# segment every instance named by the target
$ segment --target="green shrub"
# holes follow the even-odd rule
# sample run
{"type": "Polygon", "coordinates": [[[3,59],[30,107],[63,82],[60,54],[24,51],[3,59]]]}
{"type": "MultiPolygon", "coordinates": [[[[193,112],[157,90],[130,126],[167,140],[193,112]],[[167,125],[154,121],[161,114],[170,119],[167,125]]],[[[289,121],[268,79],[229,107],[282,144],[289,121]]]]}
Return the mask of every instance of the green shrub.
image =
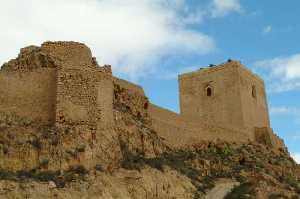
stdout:
{"type": "Polygon", "coordinates": [[[29,170],[31,171],[21,170],[16,172],[12,172],[3,170],[0,170],[0,180],[10,180],[17,181],[30,180],[34,180],[44,182],[54,181],[56,185],[58,188],[62,188],[68,183],[78,179],[80,180],[84,180],[84,178],[83,178],[88,172],[83,166],[79,165],[77,166],[70,167],[70,169],[62,173],[59,171],[47,171],[29,170]]]}
{"type": "Polygon", "coordinates": [[[126,154],[121,163],[121,167],[126,168],[124,169],[135,170],[142,170],[140,169],[144,168],[145,164],[145,160],[143,156],[139,155],[135,155],[130,152],[127,153],[129,154],[126,154]]]}
{"type": "Polygon", "coordinates": [[[247,182],[235,187],[232,191],[225,196],[225,199],[248,199],[253,198],[254,186],[252,183],[247,182]]]}
{"type": "Polygon", "coordinates": [[[4,170],[0,170],[0,179],[3,180],[11,180],[15,178],[15,174],[12,172],[4,170]]]}
{"type": "Polygon", "coordinates": [[[104,171],[103,167],[101,166],[103,165],[97,164],[95,166],[95,170],[102,172],[104,171]]]}
{"type": "Polygon", "coordinates": [[[34,138],[33,140],[29,140],[28,143],[32,145],[32,146],[38,150],[41,150],[42,146],[41,142],[40,141],[38,138],[34,138]]]}
{"type": "Polygon", "coordinates": [[[84,166],[80,165],[74,165],[76,166],[71,166],[67,171],[67,172],[71,172],[72,173],[84,175],[88,173],[88,171],[84,166]]]}
{"type": "Polygon", "coordinates": [[[295,180],[291,178],[285,177],[283,177],[283,180],[292,187],[293,187],[298,194],[300,194],[300,184],[295,180]]]}
{"type": "Polygon", "coordinates": [[[42,167],[48,166],[49,162],[49,159],[45,158],[43,158],[39,161],[39,165],[42,167]]]}
{"type": "Polygon", "coordinates": [[[73,157],[73,158],[77,157],[78,153],[77,150],[71,149],[67,149],[66,152],[67,153],[73,157]]]}
{"type": "Polygon", "coordinates": [[[269,199],[288,199],[290,198],[282,194],[278,193],[273,193],[269,195],[268,198],[269,199]]]}
{"type": "Polygon", "coordinates": [[[31,178],[39,181],[46,182],[51,181],[55,181],[55,180],[60,174],[60,172],[58,171],[44,171],[40,172],[35,172],[31,174],[31,178]]]}
{"type": "Polygon", "coordinates": [[[76,147],[76,151],[79,152],[85,152],[86,145],[84,144],[80,144],[80,145],[76,147]]]}

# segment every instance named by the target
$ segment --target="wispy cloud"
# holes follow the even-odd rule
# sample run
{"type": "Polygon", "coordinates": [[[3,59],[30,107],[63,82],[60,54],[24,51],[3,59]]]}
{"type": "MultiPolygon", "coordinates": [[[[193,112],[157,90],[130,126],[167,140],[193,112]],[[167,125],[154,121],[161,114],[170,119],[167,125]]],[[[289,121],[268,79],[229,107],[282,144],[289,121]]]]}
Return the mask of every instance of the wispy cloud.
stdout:
{"type": "Polygon", "coordinates": [[[300,89],[300,54],[295,54],[290,56],[284,57],[279,57],[271,59],[259,61],[255,64],[256,68],[261,70],[268,75],[268,83],[270,83],[270,88],[272,92],[282,92],[300,89]]]}
{"type": "Polygon", "coordinates": [[[239,0],[213,0],[212,4],[212,8],[211,13],[213,17],[217,17],[224,16],[230,13],[231,12],[242,12],[242,7],[239,0]]]}
{"type": "Polygon", "coordinates": [[[165,71],[161,72],[161,73],[158,77],[161,79],[177,79],[178,75],[181,74],[191,72],[196,70],[200,68],[198,67],[191,66],[193,67],[187,67],[181,68],[175,71],[165,71]]]}
{"type": "Polygon", "coordinates": [[[269,25],[265,27],[264,26],[262,33],[266,35],[267,34],[271,32],[273,28],[271,27],[273,26],[269,25]]]}
{"type": "Polygon", "coordinates": [[[281,106],[279,107],[271,107],[270,109],[270,113],[273,114],[286,114],[295,113],[296,111],[296,109],[288,108],[290,107],[281,106]]]}
{"type": "Polygon", "coordinates": [[[292,140],[298,140],[296,141],[300,140],[300,133],[293,133],[293,135],[291,137],[292,140]]]}
{"type": "Polygon", "coordinates": [[[201,11],[190,12],[187,4],[185,0],[91,0],[31,0],[25,1],[12,0],[8,1],[0,1],[0,7],[1,13],[0,24],[5,30],[0,32],[0,41],[1,45],[0,64],[15,56],[20,48],[32,44],[38,45],[46,40],[74,40],[84,42],[92,48],[93,53],[97,56],[100,63],[112,64],[116,73],[126,75],[130,78],[137,78],[148,74],[156,70],[156,64],[166,56],[176,55],[176,53],[185,54],[204,54],[213,52],[215,48],[214,40],[209,36],[201,32],[189,28],[189,24],[194,23],[200,23],[202,19],[201,11]]]}
{"type": "Polygon", "coordinates": [[[296,153],[292,154],[293,159],[299,164],[300,164],[300,153],[296,153]]]}
{"type": "Polygon", "coordinates": [[[270,114],[273,116],[280,116],[284,115],[285,117],[287,116],[291,116],[295,121],[296,122],[299,124],[300,124],[300,108],[296,107],[290,107],[284,106],[272,107],[271,105],[270,110],[270,114]]]}

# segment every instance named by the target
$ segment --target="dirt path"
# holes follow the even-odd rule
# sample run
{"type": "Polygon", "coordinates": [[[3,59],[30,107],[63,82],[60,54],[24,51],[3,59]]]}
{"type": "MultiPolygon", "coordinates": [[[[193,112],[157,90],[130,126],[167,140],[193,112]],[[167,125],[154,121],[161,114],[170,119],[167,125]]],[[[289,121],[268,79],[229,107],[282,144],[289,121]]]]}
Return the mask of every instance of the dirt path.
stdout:
{"type": "Polygon", "coordinates": [[[221,179],[216,182],[216,186],[210,191],[207,194],[205,198],[206,199],[224,199],[224,198],[228,192],[229,193],[234,187],[234,186],[239,185],[239,183],[235,181],[226,179],[221,179]]]}

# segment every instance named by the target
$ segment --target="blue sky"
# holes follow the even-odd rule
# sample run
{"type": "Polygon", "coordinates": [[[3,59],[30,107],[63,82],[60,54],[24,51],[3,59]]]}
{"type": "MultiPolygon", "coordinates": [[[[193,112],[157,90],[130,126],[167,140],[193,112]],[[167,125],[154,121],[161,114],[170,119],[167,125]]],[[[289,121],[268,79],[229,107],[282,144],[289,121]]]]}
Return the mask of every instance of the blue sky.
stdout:
{"type": "Polygon", "coordinates": [[[283,138],[293,156],[300,161],[300,108],[300,53],[299,40],[300,26],[299,21],[300,15],[299,10],[300,4],[299,0],[279,1],[270,0],[258,1],[234,0],[69,0],[31,0],[25,1],[12,0],[0,2],[0,40],[1,46],[0,63],[7,61],[17,55],[20,48],[29,45],[38,45],[47,40],[73,40],[86,43],[92,50],[100,64],[112,64],[115,75],[135,82],[143,86],[147,95],[152,102],[178,112],[178,92],[177,77],[178,73],[194,70],[200,67],[224,62],[229,58],[240,60],[244,64],[264,78],[266,83],[272,126],[277,134],[283,138]]]}

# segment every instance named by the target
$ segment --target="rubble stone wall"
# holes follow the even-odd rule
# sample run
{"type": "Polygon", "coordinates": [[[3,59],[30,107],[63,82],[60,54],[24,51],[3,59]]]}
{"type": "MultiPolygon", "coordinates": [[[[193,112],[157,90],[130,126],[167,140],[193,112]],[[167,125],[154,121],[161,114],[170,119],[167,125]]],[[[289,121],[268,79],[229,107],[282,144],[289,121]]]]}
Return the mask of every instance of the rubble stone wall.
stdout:
{"type": "Polygon", "coordinates": [[[131,112],[133,115],[139,119],[143,119],[146,123],[148,116],[149,101],[147,97],[145,97],[143,89],[140,87],[127,81],[116,78],[115,77],[113,81],[114,83],[114,107],[117,109],[126,109],[125,111],[131,112]]]}

